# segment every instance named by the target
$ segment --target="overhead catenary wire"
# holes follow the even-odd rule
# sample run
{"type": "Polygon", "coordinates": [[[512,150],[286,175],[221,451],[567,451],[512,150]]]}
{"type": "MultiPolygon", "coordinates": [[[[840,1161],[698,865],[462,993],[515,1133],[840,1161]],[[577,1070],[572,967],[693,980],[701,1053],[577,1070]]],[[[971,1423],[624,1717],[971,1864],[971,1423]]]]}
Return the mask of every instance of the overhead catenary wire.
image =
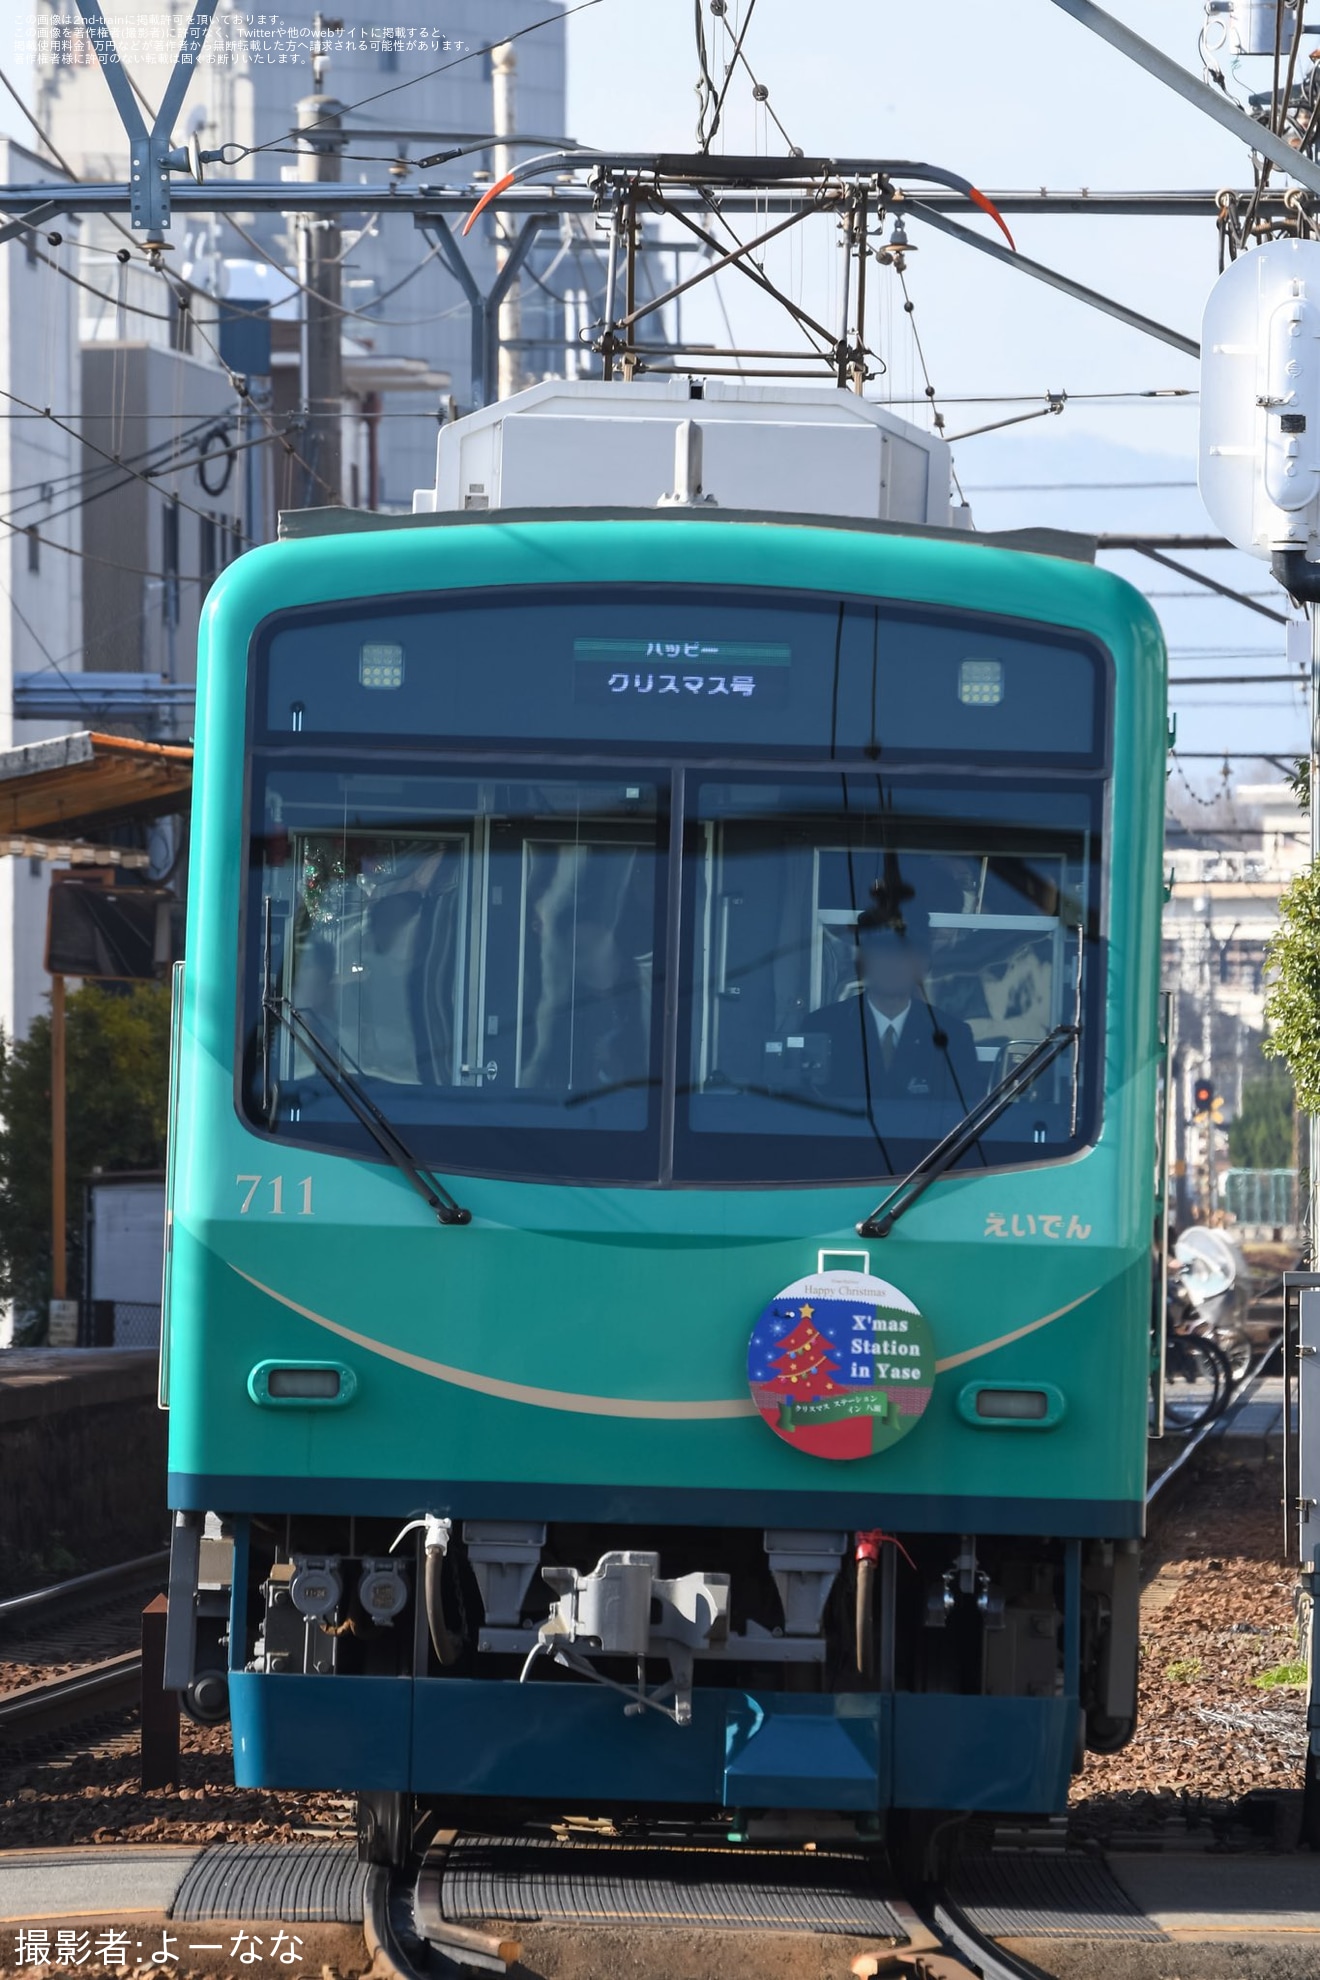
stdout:
{"type": "MultiPolygon", "coordinates": [[[[438,250],[432,249],[400,280],[364,310],[341,304],[330,304],[329,300],[310,289],[270,256],[262,246],[226,212],[225,217],[246,243],[289,282],[294,289],[327,306],[335,307],[341,315],[363,321],[375,327],[395,327],[412,328],[428,322],[440,321],[464,306],[461,302],[445,310],[414,319],[388,319],[371,314],[383,301],[413,280],[434,257],[438,250]]],[[[126,311],[158,321],[173,321],[181,305],[181,294],[206,297],[210,303],[215,300],[208,291],[180,276],[169,276],[160,267],[152,267],[152,272],[166,280],[167,286],[176,281],[181,285],[179,290],[171,289],[174,310],[168,313],[154,312],[143,305],[130,302],[124,298],[109,295],[39,253],[39,258],[75,284],[94,296],[109,308],[126,311]]],[[[124,72],[148,115],[154,122],[155,112],[125,66],[124,72]]],[[[39,132],[41,127],[22,104],[9,80],[0,69],[0,79],[39,132]]],[[[48,146],[64,171],[76,182],[77,176],[52,143],[48,142],[48,146]]],[[[132,233],[117,219],[112,216],[112,223],[120,234],[136,247],[132,233]]],[[[116,253],[121,262],[125,257],[122,250],[116,253]]],[[[201,328],[194,313],[194,328],[201,328]]],[[[584,4],[596,4],[598,0],[584,0],[584,4]]],[[[237,375],[230,372],[231,383],[237,375]]],[[[408,78],[410,83],[421,78],[408,78]]]]}
{"type": "MultiPolygon", "coordinates": [[[[75,500],[43,517],[42,522],[47,525],[81,510],[129,485],[133,479],[152,478],[156,475],[183,472],[190,466],[200,466],[203,455],[178,463],[170,463],[150,471],[150,476],[136,476],[130,471],[116,481],[87,490],[75,500]]],[[[244,441],[231,443],[225,448],[226,453],[234,456],[260,446],[270,446],[277,435],[258,434],[244,441]]],[[[11,517],[34,505],[31,501],[11,512],[11,517]]],[[[172,493],[162,490],[166,500],[175,500],[172,493]]],[[[105,468],[89,472],[108,474],[112,470],[105,468]]],[[[204,512],[197,510],[193,512],[206,519],[204,512]]]]}
{"type": "MultiPolygon", "coordinates": [[[[204,440],[211,434],[226,429],[232,423],[233,415],[219,412],[204,414],[175,416],[188,419],[190,423],[186,428],[127,457],[135,466],[152,460],[153,456],[191,443],[195,437],[204,440]]],[[[6,502],[33,489],[64,493],[85,479],[86,469],[76,468],[61,473],[49,474],[0,490],[0,502],[6,502]]],[[[80,412],[55,415],[64,421],[79,418],[117,424],[122,416],[117,412],[98,415],[80,412]]],[[[43,409],[37,413],[0,414],[0,418],[47,419],[50,415],[43,409]]],[[[142,414],[138,419],[167,417],[161,414],[142,414]]],[[[176,464],[182,468],[193,463],[185,458],[176,464]]],[[[151,472],[163,471],[158,463],[153,463],[151,472]]]]}
{"type": "Polygon", "coordinates": [[[695,89],[698,99],[696,134],[699,150],[707,150],[714,133],[714,125],[707,134],[706,119],[717,95],[717,86],[709,66],[709,53],[706,38],[703,0],[694,0],[694,24],[699,74],[695,89]]]}
{"type": "Polygon", "coordinates": [[[1028,483],[967,484],[967,493],[1052,492],[1088,492],[1104,490],[1118,490],[1123,491],[1193,489],[1198,485],[1194,479],[1187,480],[1143,481],[1063,481],[1028,483]]]}
{"type": "MultiPolygon", "coordinates": [[[[288,437],[289,428],[282,432],[277,429],[272,418],[260,404],[252,398],[246,387],[246,382],[226,363],[217,346],[206,334],[206,326],[198,317],[195,310],[190,310],[192,327],[215,357],[226,373],[230,383],[240,400],[249,405],[266,428],[265,440],[278,442],[290,458],[297,462],[326,495],[331,502],[338,502],[339,498],[337,491],[332,490],[324,478],[306,462],[288,437]]],[[[171,289],[177,312],[190,307],[190,295],[206,295],[208,300],[213,300],[207,292],[188,282],[185,278],[172,276],[162,269],[152,269],[152,273],[169,287],[175,281],[179,281],[181,285],[180,291],[171,289]]],[[[0,417],[23,418],[32,418],[48,420],[57,425],[65,426],[65,430],[74,431],[67,424],[68,417],[55,414],[48,408],[37,407],[25,401],[16,401],[22,409],[19,413],[13,414],[0,413],[0,417]]],[[[53,262],[49,263],[49,257],[43,257],[58,273],[64,275],[69,279],[77,281],[79,287],[89,287],[53,262]]],[[[70,551],[70,546],[61,545],[49,539],[50,547],[72,554],[81,554],[70,551]]],[[[159,320],[173,320],[173,316],[167,317],[144,309],[141,313],[155,317],[159,320]]],[[[116,298],[102,296],[102,300],[109,302],[113,306],[118,306],[116,298]]],[[[28,525],[17,525],[7,521],[5,526],[13,528],[17,527],[27,529],[28,525]]],[[[388,320],[370,318],[366,320],[376,323],[388,322],[388,320]]],[[[72,508],[84,506],[81,502],[60,513],[70,513],[72,508]]],[[[219,414],[213,414],[208,416],[213,420],[218,420],[224,416],[219,414]]],[[[442,317],[452,314],[452,309],[439,313],[442,317]]],[[[395,292],[403,283],[398,283],[389,293],[395,292]]],[[[143,571],[143,575],[160,575],[162,574],[143,571]]],[[[415,268],[405,280],[411,279],[411,275],[419,271],[415,268]]],[[[454,309],[462,308],[463,304],[457,304],[454,309]]],[[[401,414],[381,416],[406,416],[401,414]]],[[[100,291],[91,292],[100,295],[100,291]]],[[[202,511],[193,511],[200,515],[202,511]]],[[[39,537],[38,540],[49,541],[39,537]]],[[[407,417],[415,417],[408,413],[407,417]]],[[[93,559],[91,561],[105,561],[93,559]]],[[[93,498],[89,496],[85,500],[93,498]]],[[[278,267],[276,263],[271,264],[278,267]]]]}
{"type": "MultiPolygon", "coordinates": [[[[75,440],[78,444],[118,469],[125,469],[130,477],[149,486],[154,486],[151,475],[129,467],[122,459],[102,448],[82,434],[71,424],[47,412],[46,416],[52,424],[75,440]]],[[[206,521],[213,521],[213,512],[204,511],[173,492],[166,499],[206,521]]],[[[31,402],[0,387],[0,396],[33,411],[45,410],[33,406],[31,402]]]]}
{"type": "MultiPolygon", "coordinates": [[[[1283,25],[1289,0],[1275,0],[1274,64],[1273,69],[1269,128],[1276,136],[1283,133],[1286,109],[1290,98],[1303,30],[1300,18],[1294,19],[1294,32],[1288,62],[1286,82],[1280,89],[1283,25]]],[[[1256,172],[1256,186],[1243,231],[1248,237],[1255,225],[1261,201],[1267,188],[1273,168],[1271,159],[1260,157],[1256,172]]]]}
{"type": "Polygon", "coordinates": [[[201,575],[189,575],[127,564],[117,557],[101,556],[47,536],[36,527],[14,522],[8,516],[0,515],[0,527],[8,530],[11,534],[37,541],[43,547],[77,560],[129,574],[186,585],[203,582],[201,575]]]}
{"type": "MultiPolygon", "coordinates": [[[[925,383],[925,398],[928,402],[936,431],[943,437],[945,425],[944,415],[938,408],[936,391],[932,382],[920,334],[916,323],[915,308],[907,287],[905,270],[895,261],[894,268],[904,299],[903,307],[907,316],[913,344],[925,383]]],[[[956,469],[950,456],[950,471],[953,484],[961,503],[967,507],[967,498],[958,480],[956,469]]]]}
{"type": "MultiPolygon", "coordinates": [[[[403,277],[363,309],[334,301],[304,283],[269,252],[260,241],[237,222],[230,213],[224,212],[221,217],[261,259],[289,283],[291,289],[344,317],[359,319],[374,327],[413,328],[443,319],[465,305],[459,304],[438,312],[414,318],[382,318],[369,313],[409,283],[438,256],[440,250],[433,246],[403,277]]],[[[296,202],[291,199],[291,211],[296,210],[296,202]]]]}
{"type": "Polygon", "coordinates": [[[722,111],[724,99],[733,70],[740,62],[751,82],[753,99],[774,123],[790,155],[802,156],[802,148],[793,143],[772,104],[768,86],[762,83],[751,67],[743,45],[747,28],[757,0],[750,0],[741,32],[737,38],[729,61],[725,84],[719,100],[718,110],[722,111]]]}
{"type": "MultiPolygon", "coordinates": [[[[364,308],[333,302],[302,282],[226,212],[221,216],[255,253],[288,283],[292,291],[299,292],[348,318],[358,319],[376,328],[413,328],[444,319],[462,305],[413,318],[384,318],[371,314],[379,305],[411,282],[435,257],[439,250],[432,248],[398,281],[364,308]]],[[[79,288],[92,295],[109,308],[163,322],[174,322],[175,312],[160,312],[104,291],[60,265],[37,248],[35,257],[79,288]]],[[[168,279],[179,283],[193,297],[204,297],[210,304],[219,300],[209,290],[183,276],[171,274],[168,279]]],[[[80,244],[80,252],[107,252],[122,256],[123,252],[80,244]]],[[[27,229],[37,236],[45,231],[38,225],[27,229]]],[[[58,234],[46,234],[47,242],[59,241],[58,234]]],[[[150,268],[146,258],[135,266],[150,268]]]]}
{"type": "Polygon", "coordinates": [[[10,587],[0,575],[0,585],[15,616],[29,634],[45,660],[45,667],[38,671],[44,671],[48,668],[56,673],[69,688],[79,707],[86,713],[90,711],[85,695],[75,683],[75,679],[51,653],[40,635],[22,610],[10,587]]]}
{"type": "Polygon", "coordinates": [[[322,123],[353,115],[367,105],[445,73],[472,60],[492,54],[496,48],[520,39],[545,27],[552,26],[577,14],[602,4],[602,0],[576,0],[576,4],[562,8],[523,27],[501,35],[495,40],[476,48],[467,50],[454,59],[361,98],[350,104],[337,106],[333,113],[261,144],[242,148],[241,157],[235,163],[281,146],[287,141],[304,137],[322,123]]]}
{"type": "Polygon", "coordinates": [[[299,465],[309,478],[309,485],[314,484],[326,494],[328,505],[341,506],[341,492],[330,485],[315,467],[309,463],[287,437],[287,433],[277,433],[272,416],[251,394],[246,383],[225,360],[217,344],[208,337],[202,327],[194,321],[194,327],[227,375],[231,385],[240,399],[254,412],[272,439],[276,440],[288,457],[299,465]]]}
{"type": "MultiPolygon", "coordinates": [[[[1068,391],[1064,395],[1070,403],[1125,400],[1166,400],[1173,401],[1200,397],[1198,389],[1190,387],[1158,387],[1154,388],[1124,388],[1116,390],[1081,392],[1068,391]]],[[[943,405],[963,404],[986,405],[1039,403],[1052,395],[1047,392],[1022,393],[940,394],[943,405]]],[[[898,405],[921,405],[926,401],[920,396],[888,398],[884,403],[898,405]]]]}
{"type": "MultiPolygon", "coordinates": [[[[735,69],[742,52],[743,44],[756,7],[756,0],[748,0],[747,9],[737,34],[732,55],[726,65],[724,79],[713,108],[711,124],[703,139],[699,126],[699,151],[707,152],[720,127],[725,102],[735,69]]],[[[709,81],[709,71],[706,65],[702,5],[702,0],[696,0],[698,42],[705,79],[709,81]]]]}

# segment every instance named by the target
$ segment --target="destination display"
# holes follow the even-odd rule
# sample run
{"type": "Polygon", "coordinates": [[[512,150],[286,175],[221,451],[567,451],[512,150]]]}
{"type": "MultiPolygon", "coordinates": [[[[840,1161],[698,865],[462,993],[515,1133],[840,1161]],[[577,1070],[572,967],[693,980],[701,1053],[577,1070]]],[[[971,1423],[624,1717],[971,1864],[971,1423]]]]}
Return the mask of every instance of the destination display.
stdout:
{"type": "Polygon", "coordinates": [[[669,696],[703,698],[709,703],[723,697],[747,706],[753,702],[783,704],[788,694],[792,650],[788,645],[696,638],[678,640],[608,639],[579,638],[574,641],[574,700],[591,704],[653,696],[658,702],[669,696]]]}
{"type": "Polygon", "coordinates": [[[255,653],[257,740],[338,736],[451,745],[566,744],[613,755],[652,752],[658,743],[695,756],[739,750],[872,761],[937,760],[1098,762],[1107,664],[1101,649],[1077,634],[947,609],[810,592],[690,586],[565,585],[498,591],[468,591],[277,615],[259,633],[255,653]]]}

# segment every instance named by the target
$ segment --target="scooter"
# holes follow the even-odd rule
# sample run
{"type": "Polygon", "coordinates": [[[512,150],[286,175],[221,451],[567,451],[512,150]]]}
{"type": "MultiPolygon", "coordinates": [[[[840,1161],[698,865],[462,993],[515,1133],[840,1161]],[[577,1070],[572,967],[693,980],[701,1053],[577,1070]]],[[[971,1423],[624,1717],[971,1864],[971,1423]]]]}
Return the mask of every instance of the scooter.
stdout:
{"type": "Polygon", "coordinates": [[[1212,1339],[1226,1356],[1235,1384],[1243,1379],[1251,1366],[1252,1344],[1244,1325],[1250,1302],[1250,1270],[1240,1248],[1221,1231],[1193,1225],[1180,1234],[1174,1248],[1179,1283],[1193,1311],[1187,1323],[1190,1330],[1212,1339]]]}

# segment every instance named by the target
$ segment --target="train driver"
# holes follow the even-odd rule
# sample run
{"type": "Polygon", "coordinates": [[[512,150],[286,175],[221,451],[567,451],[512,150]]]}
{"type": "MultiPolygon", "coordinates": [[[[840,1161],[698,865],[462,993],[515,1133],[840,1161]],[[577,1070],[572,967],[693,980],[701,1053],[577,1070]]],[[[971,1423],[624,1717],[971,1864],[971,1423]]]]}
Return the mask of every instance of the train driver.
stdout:
{"type": "Polygon", "coordinates": [[[939,1101],[966,1112],[982,1095],[985,1084],[968,1024],[930,1004],[924,984],[931,960],[930,916],[924,909],[890,904],[882,896],[860,914],[856,927],[856,966],[861,992],[810,1014],[809,1031],[827,1038],[831,1049],[816,1085],[821,1097],[851,1112],[885,1101],[939,1101]]]}

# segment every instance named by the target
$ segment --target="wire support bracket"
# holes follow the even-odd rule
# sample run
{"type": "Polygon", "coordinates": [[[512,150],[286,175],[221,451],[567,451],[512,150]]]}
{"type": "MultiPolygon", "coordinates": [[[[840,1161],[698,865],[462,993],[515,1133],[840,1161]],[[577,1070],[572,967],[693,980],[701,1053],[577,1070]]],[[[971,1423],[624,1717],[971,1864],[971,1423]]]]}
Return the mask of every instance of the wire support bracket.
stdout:
{"type": "Polygon", "coordinates": [[[180,171],[200,182],[203,163],[223,153],[201,154],[196,138],[180,149],[170,144],[173,125],[198,63],[219,0],[197,0],[191,19],[185,29],[163,97],[149,131],[98,0],[77,0],[78,8],[130,146],[130,224],[145,236],[147,247],[161,247],[170,221],[170,173],[180,171]]]}

